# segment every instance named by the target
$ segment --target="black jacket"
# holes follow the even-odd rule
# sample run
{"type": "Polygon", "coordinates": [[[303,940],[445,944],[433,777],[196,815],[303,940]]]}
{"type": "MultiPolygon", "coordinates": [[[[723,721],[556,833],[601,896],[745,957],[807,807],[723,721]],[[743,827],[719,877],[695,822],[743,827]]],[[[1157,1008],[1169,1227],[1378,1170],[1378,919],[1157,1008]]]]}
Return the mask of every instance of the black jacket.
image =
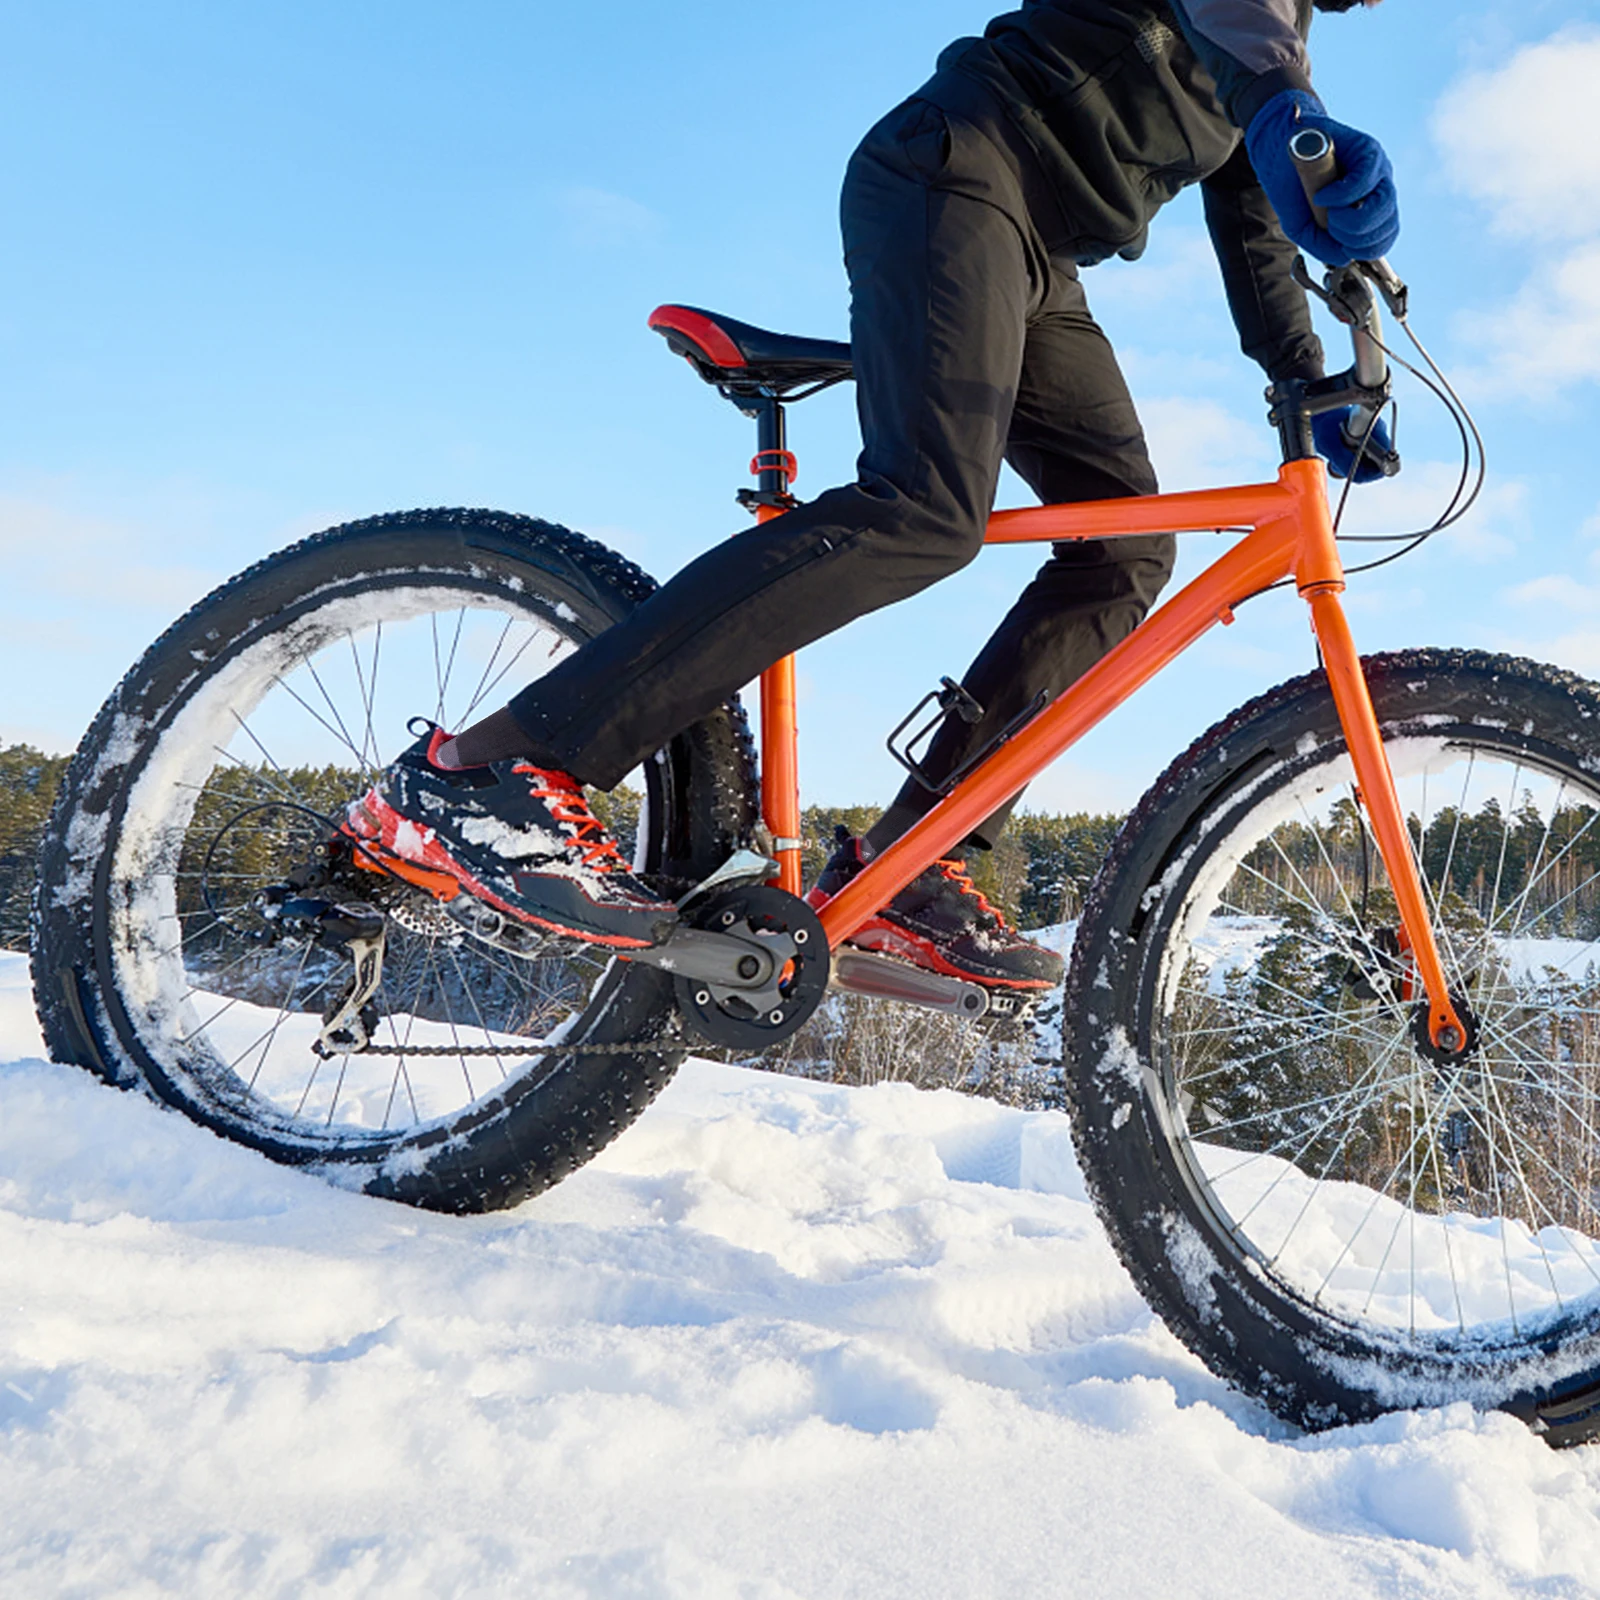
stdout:
{"type": "Polygon", "coordinates": [[[1311,0],[1026,0],[1021,10],[994,18],[980,38],[958,40],[940,55],[936,76],[918,95],[972,121],[1016,153],[1034,175],[1035,221],[1052,247],[1083,264],[1143,253],[1149,220],[1180,188],[1202,184],[1205,212],[1243,348],[1274,378],[1320,376],[1323,357],[1303,294],[1288,275],[1296,250],[1286,241],[1245,153],[1241,131],[1262,103],[1282,89],[1311,87],[1305,43],[1312,14],[1311,0]]]}

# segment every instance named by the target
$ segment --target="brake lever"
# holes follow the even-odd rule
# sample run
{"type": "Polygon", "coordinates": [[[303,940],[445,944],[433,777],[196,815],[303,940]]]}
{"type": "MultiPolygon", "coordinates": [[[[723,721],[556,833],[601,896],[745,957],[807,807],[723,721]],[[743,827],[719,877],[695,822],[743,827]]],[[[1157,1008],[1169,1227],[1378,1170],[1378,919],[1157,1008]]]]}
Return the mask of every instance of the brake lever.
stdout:
{"type": "Polygon", "coordinates": [[[1360,261],[1354,264],[1378,289],[1390,314],[1403,323],[1408,313],[1408,288],[1383,258],[1368,261],[1360,261]]]}
{"type": "Polygon", "coordinates": [[[1295,283],[1306,292],[1319,300],[1337,317],[1338,313],[1334,305],[1333,297],[1328,290],[1312,276],[1303,255],[1297,254],[1291,268],[1291,275],[1295,283]]]}

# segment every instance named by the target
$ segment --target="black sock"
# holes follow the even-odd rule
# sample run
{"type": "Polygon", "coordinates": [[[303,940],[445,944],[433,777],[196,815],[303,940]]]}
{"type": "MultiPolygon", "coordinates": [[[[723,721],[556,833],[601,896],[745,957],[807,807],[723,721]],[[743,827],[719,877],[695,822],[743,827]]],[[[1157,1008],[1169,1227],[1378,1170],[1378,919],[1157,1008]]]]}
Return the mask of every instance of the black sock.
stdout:
{"type": "Polygon", "coordinates": [[[522,759],[534,765],[560,771],[565,769],[560,759],[531,740],[508,708],[502,708],[472,725],[454,737],[456,759],[463,766],[475,766],[506,759],[522,759]]]}

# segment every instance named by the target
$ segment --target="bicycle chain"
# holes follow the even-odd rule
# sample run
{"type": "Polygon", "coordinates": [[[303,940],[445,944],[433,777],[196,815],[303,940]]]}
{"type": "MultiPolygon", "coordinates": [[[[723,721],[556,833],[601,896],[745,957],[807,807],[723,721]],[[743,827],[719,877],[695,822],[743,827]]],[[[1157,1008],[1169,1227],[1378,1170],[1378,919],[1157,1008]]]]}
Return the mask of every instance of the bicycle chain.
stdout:
{"type": "Polygon", "coordinates": [[[691,1047],[685,1038],[671,1036],[654,1041],[640,1041],[606,1044],[589,1044],[560,1042],[548,1044],[520,1044],[505,1047],[490,1045],[387,1045],[369,1044],[361,1049],[339,1053],[354,1056],[364,1055],[428,1057],[437,1056],[464,1057],[550,1054],[555,1053],[617,1055],[636,1053],[663,1053],[669,1050],[691,1047]]]}

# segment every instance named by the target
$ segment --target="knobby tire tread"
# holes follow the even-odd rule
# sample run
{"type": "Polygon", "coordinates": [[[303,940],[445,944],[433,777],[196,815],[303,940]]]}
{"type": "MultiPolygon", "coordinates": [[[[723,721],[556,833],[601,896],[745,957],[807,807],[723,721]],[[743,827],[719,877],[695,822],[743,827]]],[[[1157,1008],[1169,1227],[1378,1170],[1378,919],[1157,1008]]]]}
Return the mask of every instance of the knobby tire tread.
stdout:
{"type": "MultiPolygon", "coordinates": [[[[1127,817],[1086,897],[1065,986],[1065,1097],[1088,1193],[1117,1255],[1143,1297],[1181,1341],[1215,1373],[1295,1424],[1314,1429],[1369,1419],[1389,1407],[1359,1390],[1308,1377],[1310,1365],[1293,1374],[1262,1365],[1261,1355],[1224,1317],[1205,1323],[1186,1294],[1176,1291],[1170,1261],[1151,1257],[1148,1237],[1134,1238],[1126,1176],[1111,1169],[1115,1158],[1098,1136],[1093,1110],[1106,1102],[1100,1059],[1086,1059],[1073,1023],[1090,1015],[1109,939],[1134,940],[1118,923],[1133,882],[1155,886],[1190,825],[1239,774],[1224,758],[1229,742],[1315,695],[1331,701],[1325,673],[1319,668],[1258,695],[1213,725],[1164,771],[1127,817]],[[1151,839],[1168,851],[1151,860],[1151,839]]],[[[1362,658],[1377,702],[1382,684],[1401,677],[1513,679],[1559,696],[1581,722],[1600,772],[1600,687],[1570,671],[1521,658],[1468,649],[1413,649],[1362,658]]],[[[1594,1371],[1553,1391],[1507,1394],[1504,1406],[1543,1432],[1553,1444],[1570,1445],[1600,1437],[1600,1343],[1597,1339],[1594,1371]]],[[[1156,1206],[1164,1197],[1141,1193],[1141,1203],[1156,1206]]]]}
{"type": "MultiPolygon", "coordinates": [[[[44,836],[33,908],[33,990],[47,1046],[54,1059],[82,1066],[117,1087],[140,1090],[229,1137],[241,1137],[138,1070],[98,987],[107,980],[95,953],[103,935],[65,927],[50,898],[73,865],[68,831],[79,817],[108,817],[123,791],[118,769],[106,759],[120,717],[141,704],[159,665],[175,651],[190,647],[207,622],[300,563],[349,550],[351,582],[361,579],[368,540],[402,536],[462,541],[448,553],[469,558],[474,541],[512,561],[549,567],[551,580],[573,587],[614,620],[655,591],[655,581],[636,564],[587,536],[542,519],[487,510],[444,508],[385,514],[347,522],[308,536],[253,563],[174,620],[127,673],[96,715],[68,766],[44,836]]],[[[629,1019],[642,1043],[638,1054],[568,1058],[538,1086],[555,1104],[546,1116],[518,1114],[516,1092],[456,1161],[437,1154],[417,1171],[378,1172],[361,1186],[369,1193],[432,1209],[468,1213],[510,1206],[545,1190],[593,1157],[638,1117],[669,1082],[686,1051],[678,1040],[664,1038],[672,1013],[670,983],[655,974],[635,988],[629,1019]]],[[[756,816],[753,739],[738,699],[679,736],[691,767],[682,799],[698,813],[686,819],[685,847],[704,855],[713,840],[740,837],[756,816]]],[[[297,1162],[293,1153],[267,1139],[243,1139],[276,1159],[297,1162]]],[[[453,1125],[434,1134],[426,1144],[458,1143],[453,1125]]],[[[708,871],[719,861],[677,861],[678,870],[708,871]]],[[[158,716],[180,703],[187,686],[155,709],[158,716]]],[[[346,1183],[349,1178],[325,1167],[324,1175],[346,1183]]],[[[314,1158],[297,1161],[317,1171],[314,1158]]]]}

